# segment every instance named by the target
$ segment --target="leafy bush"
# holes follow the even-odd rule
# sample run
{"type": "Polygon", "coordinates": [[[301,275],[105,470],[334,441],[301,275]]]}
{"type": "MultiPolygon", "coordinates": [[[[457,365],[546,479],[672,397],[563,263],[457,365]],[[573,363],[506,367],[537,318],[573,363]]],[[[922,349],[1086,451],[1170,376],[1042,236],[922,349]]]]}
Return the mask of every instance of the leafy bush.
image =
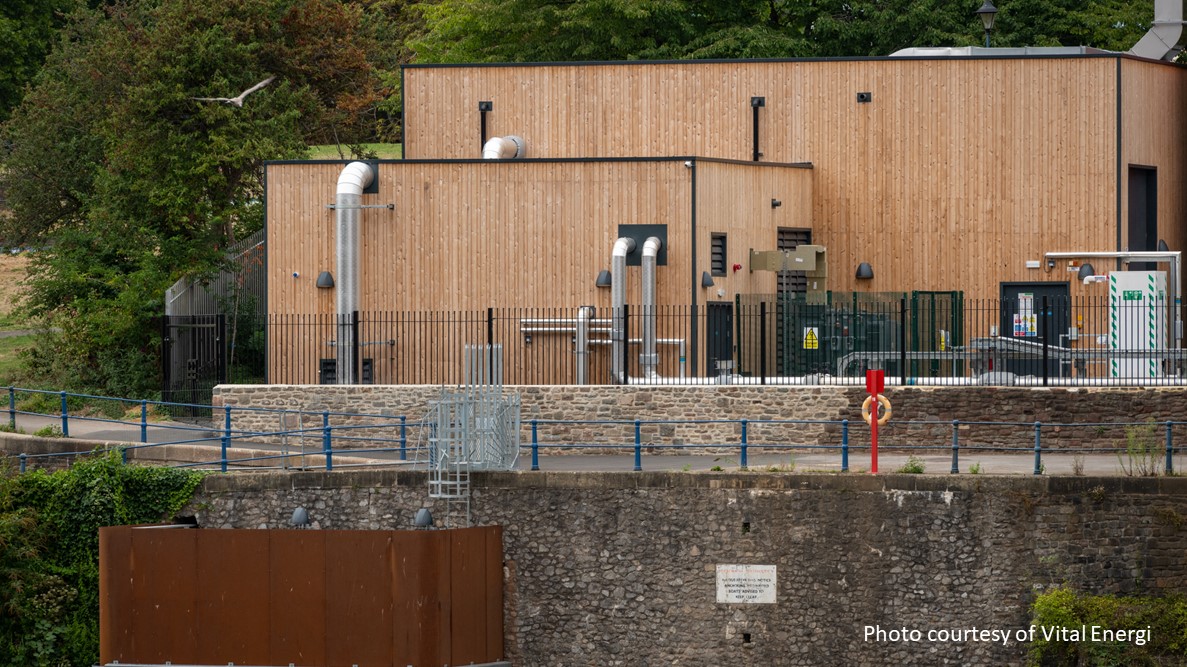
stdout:
{"type": "Polygon", "coordinates": [[[15,476],[9,466],[0,471],[0,576],[3,582],[0,592],[0,665],[7,667],[42,665],[84,667],[98,662],[98,529],[102,526],[165,521],[186,504],[201,481],[202,473],[168,468],[133,467],[122,464],[116,451],[77,462],[70,470],[50,474],[42,470],[15,476]]]}
{"type": "Polygon", "coordinates": [[[904,465],[897,470],[898,473],[915,474],[921,474],[925,472],[925,462],[921,459],[913,455],[910,455],[904,465]]]}
{"type": "Polygon", "coordinates": [[[1090,595],[1075,592],[1065,587],[1058,587],[1038,595],[1031,608],[1031,623],[1038,627],[1028,655],[1028,664],[1042,667],[1183,664],[1187,657],[1187,599],[1178,594],[1166,597],[1090,595]],[[1094,625],[1110,631],[1127,630],[1149,630],[1141,646],[1135,641],[1091,642],[1091,630],[1094,625]],[[1077,630],[1087,627],[1089,636],[1078,641],[1065,641],[1058,637],[1044,638],[1043,628],[1063,628],[1077,630]]]}

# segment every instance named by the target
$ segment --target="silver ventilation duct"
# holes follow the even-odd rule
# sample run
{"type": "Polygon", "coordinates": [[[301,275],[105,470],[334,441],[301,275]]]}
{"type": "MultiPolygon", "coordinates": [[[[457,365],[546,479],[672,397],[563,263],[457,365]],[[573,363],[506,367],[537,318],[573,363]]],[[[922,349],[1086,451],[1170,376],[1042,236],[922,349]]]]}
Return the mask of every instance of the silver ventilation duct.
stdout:
{"type": "Polygon", "coordinates": [[[611,286],[612,296],[612,357],[611,364],[613,381],[626,384],[626,370],[624,366],[624,346],[626,342],[626,324],[624,311],[626,303],[626,256],[636,249],[636,241],[627,237],[618,238],[613,246],[611,264],[612,282],[611,286]]]}
{"type": "Polygon", "coordinates": [[[521,137],[510,135],[505,137],[495,137],[488,140],[483,148],[483,159],[505,160],[525,157],[526,153],[526,146],[524,141],[521,137]]]}
{"type": "Polygon", "coordinates": [[[1183,26],[1183,0],[1154,0],[1154,20],[1149,30],[1128,53],[1136,56],[1158,60],[1172,60],[1177,52],[1176,48],[1182,34],[1183,26]]]}
{"type": "Polygon", "coordinates": [[[350,321],[353,313],[359,310],[359,228],[361,197],[364,189],[369,186],[374,177],[374,172],[368,164],[361,162],[351,162],[344,168],[338,179],[336,195],[336,312],[338,320],[336,342],[336,367],[338,384],[355,384],[360,380],[356,376],[356,368],[354,330],[350,321]]]}
{"type": "Polygon", "coordinates": [[[642,260],[642,349],[640,357],[640,369],[642,377],[647,381],[655,379],[658,360],[656,345],[656,273],[657,257],[662,244],[657,237],[649,237],[643,245],[642,260]]]}

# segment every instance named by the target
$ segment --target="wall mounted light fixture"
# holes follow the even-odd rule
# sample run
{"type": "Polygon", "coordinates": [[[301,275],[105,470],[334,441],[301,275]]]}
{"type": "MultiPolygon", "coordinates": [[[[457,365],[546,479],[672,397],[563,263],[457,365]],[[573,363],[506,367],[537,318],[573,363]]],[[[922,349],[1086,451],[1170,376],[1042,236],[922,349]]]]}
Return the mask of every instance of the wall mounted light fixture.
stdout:
{"type": "Polygon", "coordinates": [[[773,208],[777,208],[781,206],[782,204],[781,200],[773,198],[771,200],[771,207],[773,208]]]}
{"type": "Polygon", "coordinates": [[[871,265],[866,262],[861,262],[857,267],[855,275],[856,279],[863,280],[873,279],[874,275],[871,265]]]}
{"type": "Polygon", "coordinates": [[[1081,281],[1092,278],[1095,274],[1094,266],[1090,263],[1084,263],[1079,268],[1077,275],[1077,279],[1081,281]]]}
{"type": "Polygon", "coordinates": [[[328,271],[321,271],[316,281],[316,287],[324,289],[333,288],[335,284],[332,274],[328,271]]]}
{"type": "Polygon", "coordinates": [[[597,288],[608,288],[612,286],[612,276],[609,270],[603,269],[598,274],[595,284],[597,288]]]}
{"type": "Polygon", "coordinates": [[[701,288],[708,288],[714,286],[715,283],[709,271],[703,271],[701,279],[701,288]]]}

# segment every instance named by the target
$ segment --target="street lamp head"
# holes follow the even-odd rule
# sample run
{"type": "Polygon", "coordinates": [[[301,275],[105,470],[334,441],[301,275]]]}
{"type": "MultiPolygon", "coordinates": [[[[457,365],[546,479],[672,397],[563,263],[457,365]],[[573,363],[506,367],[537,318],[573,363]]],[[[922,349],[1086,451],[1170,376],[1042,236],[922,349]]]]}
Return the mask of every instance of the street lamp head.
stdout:
{"type": "Polygon", "coordinates": [[[998,11],[991,0],[985,0],[983,5],[974,13],[980,16],[983,23],[984,30],[987,32],[992,30],[995,18],[998,11]]]}

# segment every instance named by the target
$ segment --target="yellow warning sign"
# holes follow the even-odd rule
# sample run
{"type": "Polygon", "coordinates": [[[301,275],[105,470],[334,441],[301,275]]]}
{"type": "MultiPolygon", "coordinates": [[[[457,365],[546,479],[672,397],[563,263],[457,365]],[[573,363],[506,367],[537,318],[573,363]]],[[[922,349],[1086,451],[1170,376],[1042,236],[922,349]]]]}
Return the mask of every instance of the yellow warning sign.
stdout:
{"type": "Polygon", "coordinates": [[[808,350],[815,350],[819,348],[818,328],[814,327],[804,327],[803,345],[803,349],[808,350]]]}

